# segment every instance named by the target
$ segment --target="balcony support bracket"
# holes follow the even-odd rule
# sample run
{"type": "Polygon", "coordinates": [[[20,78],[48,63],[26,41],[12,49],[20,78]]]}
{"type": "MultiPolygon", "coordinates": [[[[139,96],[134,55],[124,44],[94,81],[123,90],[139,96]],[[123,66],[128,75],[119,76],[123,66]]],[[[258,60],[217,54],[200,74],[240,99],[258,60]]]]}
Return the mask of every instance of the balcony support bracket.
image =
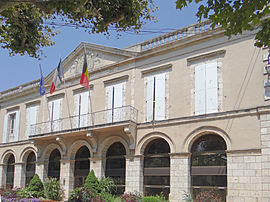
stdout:
{"type": "Polygon", "coordinates": [[[124,127],[124,131],[128,137],[129,139],[129,149],[134,150],[136,145],[136,137],[137,131],[136,124],[130,123],[132,124],[128,124],[130,125],[124,127]]]}
{"type": "Polygon", "coordinates": [[[94,153],[98,152],[97,151],[97,139],[94,131],[92,131],[88,130],[86,135],[90,140],[92,144],[92,148],[94,153]]]}

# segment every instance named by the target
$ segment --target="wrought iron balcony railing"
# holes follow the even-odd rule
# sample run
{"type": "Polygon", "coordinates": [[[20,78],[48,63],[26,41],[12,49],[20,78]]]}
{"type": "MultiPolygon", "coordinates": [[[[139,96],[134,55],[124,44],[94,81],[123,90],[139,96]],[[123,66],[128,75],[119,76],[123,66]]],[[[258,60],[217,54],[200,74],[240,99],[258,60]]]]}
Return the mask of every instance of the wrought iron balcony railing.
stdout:
{"type": "Polygon", "coordinates": [[[40,135],[64,131],[79,130],[85,128],[96,127],[104,125],[108,125],[121,122],[128,121],[137,122],[137,118],[138,110],[131,106],[125,106],[121,107],[112,109],[99,111],[86,114],[59,119],[40,123],[34,124],[30,126],[30,136],[40,135]]]}

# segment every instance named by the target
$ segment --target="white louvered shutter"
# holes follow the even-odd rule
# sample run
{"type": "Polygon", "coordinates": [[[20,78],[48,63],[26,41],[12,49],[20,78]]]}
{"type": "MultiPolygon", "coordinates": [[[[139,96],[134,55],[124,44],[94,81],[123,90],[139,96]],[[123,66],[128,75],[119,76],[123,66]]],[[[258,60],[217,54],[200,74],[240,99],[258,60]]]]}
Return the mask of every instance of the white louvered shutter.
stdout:
{"type": "Polygon", "coordinates": [[[111,123],[112,121],[112,105],[113,99],[112,101],[113,97],[113,86],[108,86],[106,89],[106,93],[107,101],[106,106],[107,104],[107,123],[111,123]]]}
{"type": "Polygon", "coordinates": [[[80,116],[79,118],[80,112],[80,94],[76,94],[74,97],[74,101],[75,111],[74,110],[75,117],[75,121],[74,119],[75,123],[75,127],[77,128],[80,127],[80,116]]]}
{"type": "Polygon", "coordinates": [[[205,64],[201,64],[201,65],[195,67],[195,114],[197,115],[206,113],[205,112],[206,101],[205,92],[205,64]]]}
{"type": "Polygon", "coordinates": [[[214,63],[210,63],[206,64],[206,113],[210,113],[217,112],[218,110],[218,95],[217,76],[217,64],[215,61],[214,63]]]}
{"type": "Polygon", "coordinates": [[[27,126],[26,135],[28,139],[29,137],[29,135],[34,135],[35,130],[34,129],[32,125],[32,128],[31,129],[31,125],[37,124],[35,123],[37,123],[37,121],[38,105],[34,105],[36,106],[31,106],[27,107],[27,126]]]}
{"type": "Polygon", "coordinates": [[[54,102],[53,113],[53,131],[59,131],[60,129],[60,122],[59,118],[60,120],[61,106],[61,99],[57,99],[52,102],[54,102]]]}
{"type": "Polygon", "coordinates": [[[153,103],[154,87],[154,77],[152,76],[148,77],[147,78],[147,90],[146,88],[147,92],[146,102],[147,108],[147,113],[146,118],[147,116],[147,121],[152,121],[153,119],[153,103]]]}
{"type": "Polygon", "coordinates": [[[4,118],[4,123],[3,132],[2,143],[6,143],[7,137],[8,122],[8,116],[10,115],[6,114],[4,118]]]}
{"type": "Polygon", "coordinates": [[[122,113],[123,99],[123,83],[119,83],[119,84],[114,85],[114,110],[113,115],[114,113],[114,120],[112,121],[116,122],[121,121],[123,117],[122,113]]]}
{"type": "Polygon", "coordinates": [[[86,127],[88,125],[88,121],[89,115],[88,116],[89,110],[89,92],[85,92],[81,93],[81,127],[86,127]]]}
{"type": "Polygon", "coordinates": [[[155,88],[155,120],[164,120],[165,118],[165,73],[161,74],[159,74],[154,77],[156,77],[155,88]]]}
{"type": "Polygon", "coordinates": [[[16,111],[15,127],[14,136],[14,141],[18,141],[19,139],[19,134],[20,130],[19,132],[20,128],[20,112],[18,111],[16,111]]]}

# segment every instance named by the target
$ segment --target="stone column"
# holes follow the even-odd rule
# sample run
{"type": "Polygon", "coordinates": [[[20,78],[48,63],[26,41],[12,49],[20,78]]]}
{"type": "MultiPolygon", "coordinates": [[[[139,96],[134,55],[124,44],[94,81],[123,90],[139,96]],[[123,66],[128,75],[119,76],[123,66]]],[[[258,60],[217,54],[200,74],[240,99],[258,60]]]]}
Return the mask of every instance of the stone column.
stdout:
{"type": "Polygon", "coordinates": [[[184,193],[189,193],[190,191],[190,163],[189,165],[190,157],[190,153],[176,153],[174,154],[170,154],[170,193],[169,198],[171,202],[182,201],[184,193]]]}
{"type": "Polygon", "coordinates": [[[74,187],[74,160],[67,159],[64,159],[60,160],[61,165],[60,172],[60,182],[62,189],[63,187],[64,193],[64,200],[67,200],[70,194],[74,187]]]}
{"type": "Polygon", "coordinates": [[[266,202],[270,202],[270,113],[266,114],[264,114],[260,116],[261,124],[261,145],[262,161],[261,166],[262,164],[262,201],[266,202]]]}
{"type": "Polygon", "coordinates": [[[25,183],[25,178],[24,163],[16,163],[14,166],[14,188],[19,188],[24,187],[25,183]]]}
{"type": "Polygon", "coordinates": [[[135,191],[140,193],[143,194],[143,156],[141,155],[137,155],[139,156],[126,156],[126,171],[125,188],[125,192],[133,192],[135,191]]]}
{"type": "Polygon", "coordinates": [[[227,201],[233,202],[250,201],[250,202],[255,201],[261,201],[261,190],[262,186],[261,181],[261,153],[259,149],[236,151],[227,151],[227,201]]]}
{"type": "Polygon", "coordinates": [[[100,179],[105,176],[103,165],[103,162],[101,157],[93,157],[88,159],[90,159],[90,171],[93,170],[95,174],[95,176],[99,179],[100,179]]]}
{"type": "Polygon", "coordinates": [[[5,166],[6,165],[2,164],[0,166],[0,188],[4,188],[6,183],[6,177],[5,166]]]}
{"type": "Polygon", "coordinates": [[[47,170],[45,168],[45,163],[43,162],[37,161],[36,164],[36,174],[38,175],[42,182],[44,182],[44,181],[47,177],[47,170]]]}

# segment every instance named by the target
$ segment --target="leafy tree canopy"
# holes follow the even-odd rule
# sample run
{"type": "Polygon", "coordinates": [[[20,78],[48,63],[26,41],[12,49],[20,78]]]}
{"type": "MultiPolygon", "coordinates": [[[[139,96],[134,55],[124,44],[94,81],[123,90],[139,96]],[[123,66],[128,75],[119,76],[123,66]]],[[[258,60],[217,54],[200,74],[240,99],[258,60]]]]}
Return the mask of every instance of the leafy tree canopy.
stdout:
{"type": "Polygon", "coordinates": [[[176,8],[180,9],[180,10],[187,6],[190,2],[203,3],[199,8],[197,13],[197,17],[201,20],[205,18],[210,19],[213,27],[219,24],[226,30],[225,34],[229,36],[240,34],[246,30],[253,30],[259,27],[259,29],[256,34],[256,40],[255,45],[259,47],[266,46],[270,47],[270,0],[176,0],[176,8]]]}
{"type": "Polygon", "coordinates": [[[41,48],[47,46],[53,45],[54,43],[51,39],[57,32],[53,25],[61,23],[71,24],[77,27],[83,27],[90,33],[108,33],[108,27],[112,26],[118,30],[116,31],[135,30],[139,30],[145,21],[152,19],[152,12],[154,8],[151,0],[0,0],[0,46],[9,50],[11,55],[18,54],[22,55],[27,54],[38,59],[41,55],[41,48]]]}

